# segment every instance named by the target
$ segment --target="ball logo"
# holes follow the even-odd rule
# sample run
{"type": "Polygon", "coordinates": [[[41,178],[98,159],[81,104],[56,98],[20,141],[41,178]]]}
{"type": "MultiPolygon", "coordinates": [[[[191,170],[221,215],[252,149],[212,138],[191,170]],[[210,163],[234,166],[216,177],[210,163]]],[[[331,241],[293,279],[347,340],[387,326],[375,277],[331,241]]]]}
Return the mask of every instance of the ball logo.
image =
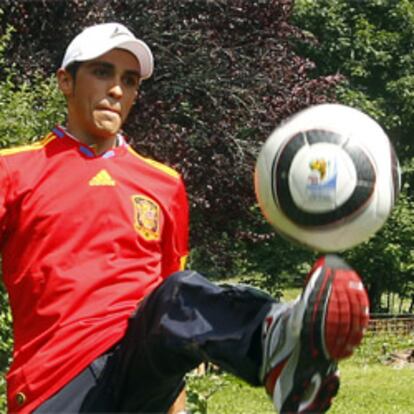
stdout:
{"type": "Polygon", "coordinates": [[[310,170],[308,175],[306,188],[311,199],[312,198],[318,199],[325,198],[332,198],[335,194],[337,183],[337,163],[335,158],[327,159],[319,157],[315,159],[312,159],[309,163],[309,168],[310,170]]]}
{"type": "Polygon", "coordinates": [[[320,177],[321,181],[322,180],[325,178],[327,170],[327,161],[324,159],[317,159],[310,162],[309,165],[311,169],[311,171],[315,171],[319,173],[320,177]]]}

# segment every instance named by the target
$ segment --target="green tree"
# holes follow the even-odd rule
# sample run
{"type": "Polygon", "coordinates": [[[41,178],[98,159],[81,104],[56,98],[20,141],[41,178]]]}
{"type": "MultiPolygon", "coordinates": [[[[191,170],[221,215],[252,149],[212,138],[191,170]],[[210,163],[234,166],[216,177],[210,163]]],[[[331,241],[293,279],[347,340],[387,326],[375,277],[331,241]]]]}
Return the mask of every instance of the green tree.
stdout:
{"type": "Polygon", "coordinates": [[[370,241],[346,253],[347,257],[363,276],[368,286],[373,309],[377,312],[381,307],[381,294],[385,291],[395,292],[408,297],[412,295],[414,272],[414,210],[413,205],[414,177],[413,172],[414,158],[414,147],[412,139],[414,128],[414,51],[413,47],[414,31],[414,3],[410,0],[367,0],[363,1],[335,0],[296,0],[292,21],[305,32],[305,40],[296,44],[301,55],[307,56],[315,62],[314,76],[321,76],[331,73],[337,73],[344,77],[344,81],[337,87],[337,99],[341,102],[357,107],[368,113],[386,129],[397,150],[403,169],[403,187],[401,196],[393,215],[382,231],[370,241]]]}
{"type": "Polygon", "coordinates": [[[335,0],[296,0],[292,21],[305,31],[307,42],[302,42],[299,47],[300,52],[311,58],[316,64],[314,73],[318,75],[337,73],[345,76],[346,80],[338,90],[338,96],[343,102],[357,106],[369,113],[389,131],[394,142],[402,149],[409,150],[412,157],[414,150],[411,138],[414,127],[414,54],[412,43],[414,36],[414,3],[410,0],[367,0],[363,1],[335,0]]]}

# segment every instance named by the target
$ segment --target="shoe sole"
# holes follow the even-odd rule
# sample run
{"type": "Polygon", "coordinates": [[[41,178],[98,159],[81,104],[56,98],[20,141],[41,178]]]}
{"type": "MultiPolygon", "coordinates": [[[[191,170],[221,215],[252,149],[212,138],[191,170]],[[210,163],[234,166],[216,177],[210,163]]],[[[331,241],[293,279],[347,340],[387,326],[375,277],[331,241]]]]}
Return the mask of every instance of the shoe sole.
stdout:
{"type": "Polygon", "coordinates": [[[316,263],[311,277],[305,290],[304,295],[308,294],[308,300],[303,320],[301,336],[301,342],[310,344],[312,359],[317,359],[322,353],[326,359],[339,360],[350,356],[353,352],[354,348],[360,344],[369,319],[369,304],[368,297],[361,280],[357,273],[339,257],[333,255],[329,255],[316,263]],[[309,285],[310,295],[307,291],[309,285]]]}
{"type": "MultiPolygon", "coordinates": [[[[300,412],[306,412],[318,392],[325,377],[334,373],[337,361],[350,356],[355,348],[362,340],[364,331],[368,325],[369,313],[368,297],[361,281],[356,272],[337,256],[329,255],[317,261],[310,273],[310,277],[300,299],[304,304],[304,313],[299,316],[297,327],[300,331],[300,340],[296,355],[292,362],[294,371],[293,382],[291,378],[291,389],[288,396],[283,403],[281,413],[300,412]]],[[[336,394],[339,383],[332,391],[332,397],[336,394]]]]}

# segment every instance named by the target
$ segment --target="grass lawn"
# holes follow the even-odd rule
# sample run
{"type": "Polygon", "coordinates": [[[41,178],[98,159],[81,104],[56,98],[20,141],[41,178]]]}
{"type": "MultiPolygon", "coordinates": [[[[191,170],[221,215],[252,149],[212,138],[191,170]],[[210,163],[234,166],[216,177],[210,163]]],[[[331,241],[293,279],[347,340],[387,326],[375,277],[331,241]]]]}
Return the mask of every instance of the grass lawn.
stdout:
{"type": "MultiPolygon", "coordinates": [[[[366,339],[353,358],[346,360],[340,365],[341,377],[341,388],[330,411],[333,414],[414,414],[414,367],[396,368],[385,364],[392,352],[403,349],[414,348],[414,336],[400,338],[385,336],[371,336],[366,339]]],[[[211,375],[190,379],[191,388],[202,401],[205,409],[193,410],[193,414],[260,414],[273,413],[272,404],[261,388],[253,388],[229,374],[211,375]]]]}
{"type": "Polygon", "coordinates": [[[366,366],[361,367],[355,364],[347,363],[341,368],[342,386],[331,412],[334,414],[356,413],[367,414],[382,413],[405,414],[414,413],[414,368],[397,369],[380,365],[366,366]]]}

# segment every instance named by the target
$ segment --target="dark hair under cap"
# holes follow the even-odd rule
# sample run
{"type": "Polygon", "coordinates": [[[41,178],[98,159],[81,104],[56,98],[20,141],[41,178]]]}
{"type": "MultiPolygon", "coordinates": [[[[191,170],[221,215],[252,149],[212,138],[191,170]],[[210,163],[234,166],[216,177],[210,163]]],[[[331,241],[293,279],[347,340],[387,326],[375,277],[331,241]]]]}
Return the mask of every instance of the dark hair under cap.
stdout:
{"type": "Polygon", "coordinates": [[[76,77],[76,76],[80,66],[81,66],[82,62],[76,61],[71,63],[66,67],[66,69],[70,74],[71,76],[75,81],[76,77]]]}

